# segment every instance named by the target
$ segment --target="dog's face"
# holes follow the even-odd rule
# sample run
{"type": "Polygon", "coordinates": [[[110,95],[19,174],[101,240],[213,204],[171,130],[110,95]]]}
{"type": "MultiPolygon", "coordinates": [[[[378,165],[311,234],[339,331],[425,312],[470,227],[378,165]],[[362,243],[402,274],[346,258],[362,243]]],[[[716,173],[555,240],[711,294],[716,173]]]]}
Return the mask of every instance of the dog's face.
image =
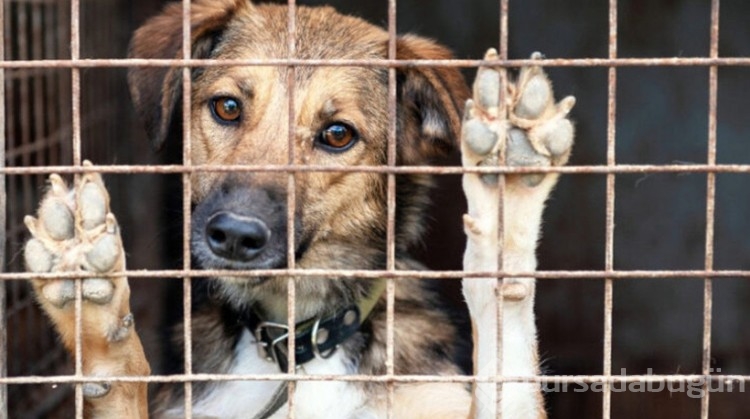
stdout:
{"type": "MultiPolygon", "coordinates": [[[[199,165],[289,165],[291,143],[294,164],[331,166],[386,165],[389,119],[387,102],[388,74],[387,68],[315,66],[296,67],[291,78],[287,67],[253,66],[214,66],[193,70],[191,101],[191,161],[199,165]],[[288,80],[293,80],[293,114],[290,119],[288,80]]],[[[287,267],[287,211],[289,175],[283,172],[237,173],[204,172],[192,174],[193,219],[192,252],[204,268],[257,269],[287,267]]],[[[387,176],[376,173],[326,172],[300,172],[295,177],[294,215],[296,264],[303,268],[384,268],[387,176]]],[[[400,164],[423,164],[451,149],[457,136],[460,110],[468,93],[460,73],[454,69],[421,68],[398,71],[398,158],[400,164]]],[[[239,59],[278,59],[288,57],[287,6],[253,5],[246,0],[204,0],[192,3],[192,49],[194,58],[239,59]]],[[[388,39],[386,32],[357,18],[339,15],[333,9],[299,7],[297,13],[296,59],[374,59],[387,57],[388,39]]],[[[130,80],[134,101],[155,145],[182,135],[180,128],[182,72],[178,69],[144,67],[131,70],[130,80]]],[[[132,41],[131,56],[144,58],[177,58],[181,57],[182,5],[175,3],[139,30],[132,41]]],[[[417,176],[399,176],[397,192],[397,246],[404,250],[421,233],[421,211],[426,203],[427,178],[417,176]]],[[[449,59],[448,51],[425,39],[407,36],[398,39],[398,58],[449,59]]]]}

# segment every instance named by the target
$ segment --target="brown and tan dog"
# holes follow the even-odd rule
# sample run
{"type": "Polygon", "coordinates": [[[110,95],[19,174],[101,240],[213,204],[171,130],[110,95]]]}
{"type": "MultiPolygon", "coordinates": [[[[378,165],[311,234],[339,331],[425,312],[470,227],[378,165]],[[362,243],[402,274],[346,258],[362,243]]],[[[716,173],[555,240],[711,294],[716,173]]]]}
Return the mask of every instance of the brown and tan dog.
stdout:
{"type": "MultiPolygon", "coordinates": [[[[289,70],[294,78],[294,164],[331,166],[386,165],[389,120],[387,109],[388,69],[351,66],[335,67],[211,66],[193,70],[190,113],[191,163],[198,165],[285,165],[289,163],[289,70]]],[[[191,175],[192,219],[191,252],[201,269],[246,270],[287,268],[287,174],[282,172],[197,172],[191,175]]],[[[294,248],[296,269],[386,269],[387,177],[381,173],[302,172],[295,175],[294,248]]],[[[192,373],[267,374],[286,372],[287,277],[249,275],[209,279],[204,298],[197,298],[192,317],[192,373]]],[[[297,374],[356,374],[379,375],[386,373],[386,318],[383,280],[329,277],[295,279],[297,332],[295,341],[297,374]]],[[[56,175],[36,217],[25,220],[33,235],[26,248],[27,265],[32,272],[83,271],[109,273],[126,269],[116,218],[109,211],[108,195],[98,174],[80,176],[70,188],[56,175]]],[[[398,69],[398,165],[424,165],[456,148],[463,107],[470,92],[457,69],[421,67],[398,69]]],[[[196,0],[191,7],[192,58],[233,59],[287,59],[287,6],[251,4],[248,0],[196,0]]],[[[96,377],[149,374],[149,366],[132,323],[127,278],[83,280],[83,372],[96,377]]],[[[461,347],[454,323],[424,281],[398,281],[395,308],[395,374],[459,375],[456,358],[461,347]]],[[[381,59],[387,57],[388,35],[382,29],[329,8],[298,7],[295,52],[296,59],[381,59]]],[[[248,418],[287,417],[286,388],[281,381],[220,381],[193,385],[193,417],[248,418]]],[[[156,148],[181,138],[182,69],[140,66],[128,74],[134,103],[156,148]]],[[[387,394],[385,383],[298,381],[294,395],[295,415],[300,418],[356,418],[385,417],[387,394]]],[[[468,387],[459,383],[396,384],[393,418],[467,418],[472,401],[468,387]]],[[[397,176],[396,248],[398,269],[422,269],[409,255],[409,248],[421,238],[430,185],[429,177],[414,174],[397,176]]],[[[130,46],[132,58],[180,58],[182,43],[182,5],[174,3],[137,31],[130,46]]],[[[89,417],[148,417],[146,384],[93,382],[84,386],[89,417]]],[[[42,307],[50,316],[69,351],[74,349],[74,282],[67,280],[33,281],[42,307]]],[[[397,39],[398,59],[449,59],[449,51],[426,39],[408,35],[397,39]]],[[[152,403],[151,413],[159,417],[184,417],[183,385],[165,386],[152,403]]],[[[563,164],[571,147],[552,152],[526,139],[517,155],[563,164]]],[[[545,91],[527,101],[533,109],[523,120],[549,119],[551,88],[541,71],[545,91]]],[[[551,176],[532,204],[541,207],[555,180],[551,176]]],[[[520,91],[534,77],[537,73],[522,73],[520,91]]],[[[543,416],[538,398],[528,411],[543,416]]],[[[537,164],[532,158],[514,164],[537,164]]]]}

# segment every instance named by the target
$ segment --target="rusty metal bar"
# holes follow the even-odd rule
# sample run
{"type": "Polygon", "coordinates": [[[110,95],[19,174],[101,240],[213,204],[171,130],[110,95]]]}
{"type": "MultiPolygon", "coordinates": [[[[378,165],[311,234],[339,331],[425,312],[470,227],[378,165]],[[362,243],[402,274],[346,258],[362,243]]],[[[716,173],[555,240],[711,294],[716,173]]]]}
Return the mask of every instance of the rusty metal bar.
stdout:
{"type": "MultiPolygon", "coordinates": [[[[387,144],[387,167],[395,167],[397,162],[397,79],[396,68],[388,68],[388,95],[387,102],[389,122],[387,144]]],[[[395,254],[395,247],[396,233],[395,228],[396,206],[396,179],[394,173],[387,173],[387,217],[386,246],[386,271],[395,271],[396,267],[395,254]]],[[[386,371],[387,375],[393,375],[395,370],[395,290],[396,284],[392,277],[388,277],[386,287],[386,371]]],[[[397,0],[388,0],[388,60],[398,60],[397,53],[397,0]]],[[[393,418],[393,408],[395,385],[393,381],[387,381],[387,419],[393,418]]]]}
{"type": "MultiPolygon", "coordinates": [[[[649,383],[658,382],[681,383],[693,383],[706,381],[726,385],[750,383],[750,375],[713,375],[707,376],[700,374],[646,375],[576,375],[554,376],[519,376],[487,377],[483,378],[467,375],[349,375],[255,374],[239,374],[235,375],[223,374],[178,374],[162,376],[157,375],[141,376],[116,376],[98,377],[94,376],[80,377],[75,375],[0,377],[0,384],[19,385],[44,384],[76,384],[92,382],[131,383],[171,383],[204,382],[261,381],[287,381],[304,382],[335,381],[357,383],[384,383],[392,382],[399,383],[478,383],[500,381],[504,383],[537,383],[541,384],[552,383],[584,384],[603,383],[632,383],[636,382],[649,383]]],[[[738,392],[743,391],[741,386],[738,392]]]]}
{"type": "MultiPolygon", "coordinates": [[[[190,167],[192,163],[191,123],[191,105],[192,89],[191,68],[184,67],[182,73],[182,122],[183,138],[182,159],[185,166],[190,167]]],[[[193,373],[192,356],[192,278],[186,275],[183,279],[183,313],[184,365],[185,374],[190,377],[193,373]]],[[[191,228],[191,173],[183,173],[182,180],[183,250],[183,269],[191,272],[190,240],[191,228]]],[[[190,0],[182,0],[182,37],[181,54],[184,60],[191,58],[192,49],[191,40],[191,11],[190,0]]],[[[193,393],[192,381],[186,382],[184,384],[184,402],[185,418],[192,419],[193,393]]]]}
{"type": "Polygon", "coordinates": [[[603,165],[539,167],[530,166],[520,167],[501,166],[493,167],[488,166],[464,168],[460,167],[418,166],[373,166],[369,165],[357,166],[295,165],[116,165],[98,165],[94,167],[78,166],[0,167],[0,174],[8,175],[100,173],[119,174],[179,174],[205,172],[227,173],[232,172],[304,172],[369,173],[450,175],[458,175],[466,173],[489,174],[512,174],[553,173],[582,175],[671,173],[678,174],[705,173],[750,173],[750,164],[686,164],[652,165],[619,164],[614,166],[603,165]]]}
{"type": "MultiPolygon", "coordinates": [[[[499,277],[495,287],[497,350],[496,378],[494,386],[495,400],[494,412],[497,418],[503,418],[502,408],[503,382],[501,380],[503,376],[503,364],[504,352],[503,329],[504,307],[503,287],[505,283],[505,277],[499,277]]],[[[502,272],[505,268],[504,260],[505,230],[505,216],[504,212],[505,204],[506,177],[501,174],[498,178],[498,198],[497,266],[502,272]]],[[[509,0],[500,0],[499,5],[500,12],[499,19],[499,44],[498,59],[503,60],[508,60],[508,26],[509,0]]],[[[499,104],[498,112],[501,118],[506,118],[508,113],[506,95],[509,81],[506,68],[499,68],[500,79],[499,104]]],[[[505,147],[500,147],[499,166],[505,166],[506,159],[505,154],[505,147]]],[[[501,141],[506,141],[505,137],[501,141]]]]}
{"type": "MultiPolygon", "coordinates": [[[[81,85],[80,68],[71,68],[71,94],[72,130],[72,161],[74,166],[81,166],[81,85]]],[[[83,376],[82,313],[82,278],[75,278],[75,354],[74,359],[76,376],[83,376]]],[[[70,46],[71,61],[74,62],[80,59],[80,0],[70,0],[70,46]]],[[[82,384],[78,382],[75,386],[75,418],[83,419],[84,411],[82,384]]]]}
{"type": "MultiPolygon", "coordinates": [[[[615,173],[607,173],[606,179],[605,271],[614,271],[614,237],[615,215],[615,173]]],[[[612,373],[612,342],[613,326],[612,322],[613,310],[613,280],[605,277],[604,284],[604,332],[603,355],[603,374],[610,377],[612,373]]],[[[608,71],[607,157],[607,167],[612,167],[616,165],[615,153],[616,149],[616,89],[617,75],[616,68],[610,67],[608,71]]],[[[609,40],[608,53],[610,59],[617,59],[617,41],[618,37],[617,14],[617,0],[609,0],[609,40]]],[[[611,400],[612,394],[610,385],[605,383],[602,404],[602,419],[611,419],[611,400]]]]}
{"type": "MultiPolygon", "coordinates": [[[[716,195],[716,173],[707,173],[705,251],[705,259],[704,266],[706,271],[712,271],[714,264],[715,201],[716,195]]],[[[709,100],[707,165],[716,165],[717,143],[717,123],[718,67],[713,65],[709,69],[709,100]]],[[[711,375],[711,340],[712,318],[713,288],[713,280],[709,277],[704,279],[703,339],[702,362],[702,374],[711,375]]],[[[709,54],[712,59],[718,57],[719,37],[719,18],[720,0],[712,0],[711,5],[710,48],[709,54]]],[[[701,398],[701,419],[708,419],[709,413],[710,392],[707,383],[703,387],[704,392],[701,398]]]]}
{"type": "Polygon", "coordinates": [[[144,278],[177,278],[188,277],[192,278],[209,276],[222,277],[271,276],[287,276],[291,275],[303,277],[334,276],[345,278],[390,278],[407,280],[412,279],[445,279],[491,277],[534,277],[547,280],[560,279],[599,279],[610,278],[618,280],[675,279],[713,278],[715,279],[750,278],[750,270],[630,270],[624,271],[586,270],[542,271],[518,272],[490,271],[485,272],[475,271],[461,271],[369,270],[343,269],[260,269],[251,271],[233,270],[127,270],[122,272],[103,274],[66,272],[46,273],[34,273],[22,272],[0,273],[0,281],[11,281],[37,279],[111,278],[125,276],[135,279],[144,278]]]}
{"type": "MultiPolygon", "coordinates": [[[[80,72],[81,68],[71,67],[71,74],[72,96],[71,104],[72,116],[72,128],[73,166],[81,166],[81,81],[80,72]]],[[[80,0],[71,0],[70,6],[71,20],[70,28],[71,32],[71,40],[70,44],[71,52],[71,62],[74,63],[80,60],[80,0]]]]}
{"type": "Polygon", "coordinates": [[[94,68],[99,67],[116,68],[163,67],[219,67],[242,66],[299,66],[322,67],[374,67],[397,68],[432,67],[474,68],[481,66],[516,68],[533,65],[548,67],[671,67],[750,66],[750,57],[724,57],[718,58],[696,57],[657,57],[653,58],[583,58],[571,59],[561,58],[534,60],[526,59],[490,60],[468,59],[437,59],[433,60],[411,59],[398,60],[394,59],[146,59],[132,58],[126,59],[38,60],[17,60],[1,62],[0,68],[12,69],[33,68],[37,69],[48,68],[94,68]]]}
{"type": "MultiPolygon", "coordinates": [[[[42,76],[26,80],[32,93],[28,96],[31,100],[28,111],[31,116],[31,120],[26,122],[29,130],[33,130],[31,144],[38,143],[46,143],[45,132],[45,103],[42,93],[43,81],[42,76]]],[[[42,48],[42,25],[40,4],[28,4],[29,42],[26,44],[30,47],[29,56],[33,59],[43,59],[42,48]]],[[[37,360],[40,356],[40,348],[33,343],[37,337],[35,332],[40,330],[38,325],[43,318],[42,313],[34,307],[29,307],[25,314],[26,320],[25,332],[26,352],[29,360],[37,360]]],[[[26,200],[33,201],[31,189],[35,179],[28,176],[25,180],[29,185],[24,194],[26,200]]],[[[28,153],[22,156],[23,161],[39,161],[39,156],[28,153]]],[[[24,208],[24,211],[32,212],[34,203],[29,201],[29,206],[24,208]]]]}
{"type": "MultiPolygon", "coordinates": [[[[296,268],[295,218],[296,208],[296,173],[289,171],[287,182],[287,265],[291,270],[296,268]]],[[[296,67],[289,65],[286,69],[287,73],[288,119],[287,139],[288,145],[288,163],[294,165],[296,158],[295,141],[297,137],[296,126],[296,106],[295,102],[296,80],[296,67]]],[[[296,277],[290,276],[287,280],[287,314],[288,340],[287,338],[288,353],[295,354],[296,337],[296,277]]],[[[287,58],[291,59],[296,56],[296,40],[297,36],[296,13],[296,0],[288,0],[287,27],[287,58]]],[[[288,419],[295,419],[295,400],[296,382],[290,380],[287,384],[288,397],[287,401],[288,411],[287,415],[288,419]]],[[[288,357],[287,374],[294,375],[296,371],[296,361],[295,356],[288,357]]]]}
{"type": "MultiPolygon", "coordinates": [[[[5,378],[7,374],[8,347],[7,342],[7,319],[6,288],[5,281],[0,281],[0,378],[5,378]]],[[[6,180],[4,175],[0,175],[0,272],[6,272],[5,255],[7,239],[6,214],[7,203],[6,190],[6,180]]],[[[6,121],[5,70],[0,69],[0,168],[4,168],[6,160],[6,121]]],[[[8,417],[8,409],[7,384],[0,384],[0,417],[8,417]]],[[[0,5],[0,37],[5,38],[5,13],[6,3],[0,5]]],[[[5,61],[5,39],[0,39],[0,61],[5,61]]]]}

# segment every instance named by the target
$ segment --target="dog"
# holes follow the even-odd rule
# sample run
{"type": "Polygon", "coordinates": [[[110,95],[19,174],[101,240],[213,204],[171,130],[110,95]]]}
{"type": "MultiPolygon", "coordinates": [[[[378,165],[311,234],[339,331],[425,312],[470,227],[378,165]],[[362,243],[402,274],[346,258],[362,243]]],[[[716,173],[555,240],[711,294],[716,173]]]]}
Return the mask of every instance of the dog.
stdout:
{"type": "MultiPolygon", "coordinates": [[[[190,163],[202,166],[282,165],[293,164],[339,167],[376,166],[388,164],[388,69],[383,67],[331,66],[236,66],[197,67],[191,72],[190,113],[190,163]],[[286,86],[293,79],[293,94],[286,86]],[[294,104],[290,119],[290,94],[294,104]]],[[[294,200],[289,200],[289,176],[286,172],[206,171],[191,172],[191,253],[196,269],[250,271],[288,268],[291,245],[296,269],[387,269],[387,174],[372,172],[305,171],[294,174],[294,200]]],[[[382,375],[387,373],[386,279],[297,276],[229,275],[196,282],[192,313],[192,372],[198,374],[277,374],[289,372],[287,288],[292,280],[296,296],[295,366],[297,375],[382,375]]],[[[186,416],[184,384],[164,385],[149,404],[147,384],[128,381],[107,382],[106,376],[147,376],[151,372],[130,312],[128,279],[115,273],[125,271],[125,258],[116,217],[109,211],[109,196],[100,175],[88,170],[69,185],[55,174],[35,216],[24,219],[32,235],[24,250],[29,272],[87,272],[81,283],[83,374],[94,378],[83,386],[87,417],[174,418],[186,416]]],[[[466,166],[487,165],[502,147],[510,165],[562,165],[567,161],[573,137],[568,111],[555,104],[550,83],[539,67],[525,68],[508,88],[510,117],[498,116],[499,72],[485,67],[479,72],[470,112],[463,113],[470,91],[458,69],[450,67],[406,67],[397,69],[397,164],[411,166],[426,165],[456,149],[462,135],[470,150],[464,152],[466,166]]],[[[287,59],[287,6],[236,0],[194,0],[190,14],[192,58],[202,59],[287,59]]],[[[395,288],[394,373],[398,375],[462,375],[457,360],[465,350],[456,323],[427,281],[398,280],[395,288]]],[[[331,8],[298,6],[296,13],[295,59],[382,59],[388,57],[388,32],[360,19],[340,14],[331,8]]],[[[191,413],[196,418],[276,418],[288,415],[287,384],[282,381],[210,381],[193,383],[191,413]]],[[[297,381],[292,393],[296,418],[382,418],[389,408],[388,385],[382,381],[297,381]]],[[[134,105],[156,150],[182,137],[182,68],[131,67],[128,77],[134,105]]],[[[507,175],[505,268],[533,271],[542,210],[557,175],[507,175]]],[[[394,418],[463,418],[482,414],[480,387],[460,382],[394,383],[391,407],[394,418]]],[[[525,375],[539,375],[533,314],[533,278],[511,281],[504,326],[504,371],[525,375]]],[[[426,174],[399,174],[396,178],[395,252],[397,270],[424,269],[408,252],[423,235],[431,181],[426,174]]],[[[129,56],[137,58],[178,58],[182,56],[182,4],[169,5],[134,33],[129,56]]],[[[71,353],[75,352],[75,281],[70,279],[38,279],[31,281],[40,304],[71,353]]],[[[507,384],[501,406],[506,417],[545,417],[539,386],[507,384]]],[[[398,59],[449,59],[450,52],[432,40],[406,34],[395,41],[398,59]]],[[[487,324],[486,298],[477,287],[465,286],[475,337],[487,324]]],[[[492,175],[472,173],[464,175],[478,188],[494,189],[492,175]]],[[[182,352],[184,331],[179,328],[172,343],[182,352]]],[[[481,230],[476,218],[466,220],[469,233],[481,230]]],[[[481,349],[475,348],[475,362],[483,363],[481,349]]]]}

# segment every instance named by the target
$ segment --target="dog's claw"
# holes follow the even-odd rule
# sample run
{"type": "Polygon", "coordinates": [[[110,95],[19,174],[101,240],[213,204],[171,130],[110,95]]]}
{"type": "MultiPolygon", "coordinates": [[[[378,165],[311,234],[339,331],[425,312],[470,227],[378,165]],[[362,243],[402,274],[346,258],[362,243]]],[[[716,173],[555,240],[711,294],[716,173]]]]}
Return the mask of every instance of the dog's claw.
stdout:
{"type": "Polygon", "coordinates": [[[533,60],[540,60],[546,58],[544,54],[538,51],[536,51],[532,53],[530,57],[533,60]]]}

